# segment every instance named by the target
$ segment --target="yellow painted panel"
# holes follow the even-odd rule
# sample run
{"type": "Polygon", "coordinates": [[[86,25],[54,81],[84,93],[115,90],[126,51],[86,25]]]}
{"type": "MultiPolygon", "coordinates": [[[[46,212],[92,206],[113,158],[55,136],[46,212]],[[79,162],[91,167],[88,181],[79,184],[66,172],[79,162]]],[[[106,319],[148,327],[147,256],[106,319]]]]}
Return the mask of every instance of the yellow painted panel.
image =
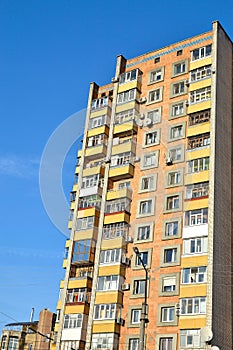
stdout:
{"type": "Polygon", "coordinates": [[[78,184],[77,183],[73,185],[72,192],[77,192],[78,188],[78,184]]]}
{"type": "Polygon", "coordinates": [[[72,201],[70,204],[70,210],[74,210],[75,208],[75,201],[72,201]]]}
{"type": "Polygon", "coordinates": [[[110,178],[115,178],[119,180],[119,179],[124,178],[128,178],[133,177],[134,171],[134,166],[132,164],[128,164],[130,165],[127,165],[119,167],[110,168],[109,175],[110,178]]]}
{"type": "Polygon", "coordinates": [[[198,126],[192,126],[187,129],[187,137],[200,134],[210,132],[210,122],[206,122],[206,123],[199,124],[198,126]]]}
{"type": "Polygon", "coordinates": [[[78,174],[80,170],[80,166],[77,166],[75,169],[75,174],[78,174]]]}
{"type": "Polygon", "coordinates": [[[208,206],[208,198],[204,198],[202,199],[198,199],[187,201],[184,202],[184,211],[194,210],[196,209],[203,208],[207,208],[208,206]]]}
{"type": "Polygon", "coordinates": [[[108,224],[120,222],[124,222],[122,221],[129,223],[130,219],[130,218],[129,214],[128,214],[124,212],[116,214],[105,215],[104,222],[104,224],[108,224]]]}
{"type": "Polygon", "coordinates": [[[126,188],[123,189],[114,191],[115,190],[109,191],[107,193],[107,200],[112,200],[120,198],[122,198],[126,197],[130,199],[132,198],[132,191],[130,189],[126,188]]]}
{"type": "Polygon", "coordinates": [[[123,266],[119,264],[117,265],[113,265],[105,266],[107,265],[101,266],[100,264],[99,271],[99,276],[112,275],[117,275],[121,274],[122,268],[123,266]]]}
{"type": "Polygon", "coordinates": [[[127,103],[121,104],[116,106],[116,113],[117,113],[127,110],[135,108],[136,104],[136,102],[134,101],[132,101],[127,103]]]}
{"type": "Polygon", "coordinates": [[[69,220],[68,223],[68,229],[72,229],[72,220],[69,220]]]}
{"type": "Polygon", "coordinates": [[[65,268],[67,267],[67,259],[65,259],[64,258],[62,267],[65,268]]]}
{"type": "Polygon", "coordinates": [[[83,177],[89,176],[93,175],[98,174],[104,175],[104,167],[102,166],[98,166],[94,167],[86,168],[83,170],[83,177]]]}
{"type": "Polygon", "coordinates": [[[58,332],[59,324],[60,323],[56,323],[54,327],[54,332],[58,332]]]}
{"type": "Polygon", "coordinates": [[[66,305],[65,308],[65,312],[63,313],[68,314],[72,314],[83,313],[87,313],[87,312],[89,308],[86,304],[82,304],[78,305],[75,304],[71,305],[66,305]]]}
{"type": "MultiPolygon", "coordinates": [[[[51,343],[50,346],[49,350],[50,349],[51,350],[55,350],[56,348],[56,344],[55,343],[51,343]]],[[[53,331],[57,332],[59,330],[57,329],[53,331]]]]}
{"type": "Polygon", "coordinates": [[[105,144],[101,144],[103,145],[93,147],[87,148],[85,154],[86,158],[88,156],[95,156],[102,155],[106,155],[107,146],[105,144]]]}
{"type": "Polygon", "coordinates": [[[66,242],[65,247],[67,247],[67,249],[70,245],[70,239],[67,239],[66,242]]]}
{"type": "Polygon", "coordinates": [[[125,142],[127,143],[123,143],[119,145],[114,145],[112,148],[112,155],[120,154],[126,152],[131,152],[136,153],[136,143],[134,142],[125,142]]]}
{"type": "Polygon", "coordinates": [[[110,249],[121,248],[121,247],[126,245],[126,244],[125,240],[121,237],[118,238],[105,240],[103,240],[101,245],[101,249],[105,250],[110,249]]]}
{"type": "Polygon", "coordinates": [[[99,217],[99,212],[96,208],[92,207],[93,208],[87,208],[79,210],[78,211],[78,216],[76,217],[81,218],[91,216],[93,216],[98,215],[99,217]]]}
{"type": "Polygon", "coordinates": [[[187,115],[188,114],[196,112],[207,109],[211,108],[211,100],[206,100],[208,101],[204,101],[199,103],[190,104],[188,107],[187,115]]]}
{"type": "Polygon", "coordinates": [[[189,91],[192,91],[206,87],[211,86],[211,78],[207,78],[209,79],[204,79],[190,84],[189,91]]]}
{"type": "Polygon", "coordinates": [[[198,317],[190,316],[190,318],[183,318],[186,316],[180,316],[179,321],[179,325],[180,329],[190,329],[201,328],[205,326],[206,326],[206,318],[202,316],[198,317]]]}
{"type": "Polygon", "coordinates": [[[79,159],[82,155],[82,149],[80,150],[78,150],[77,156],[79,159]]]}
{"type": "Polygon", "coordinates": [[[102,126],[88,130],[87,136],[89,137],[101,134],[107,134],[108,136],[109,132],[109,127],[106,125],[104,125],[102,126]]]}
{"type": "Polygon", "coordinates": [[[192,184],[202,182],[209,181],[209,170],[204,170],[206,171],[203,171],[186,175],[185,178],[185,184],[192,184]]]}
{"type": "Polygon", "coordinates": [[[106,321],[106,320],[104,321],[94,321],[93,324],[93,328],[92,332],[95,333],[115,333],[113,332],[119,333],[120,329],[120,326],[113,321],[115,320],[110,321],[106,321]]]}
{"type": "Polygon", "coordinates": [[[209,147],[205,147],[203,148],[197,149],[194,151],[188,150],[190,151],[186,151],[186,160],[189,160],[201,158],[205,157],[210,156],[210,149],[209,147]]]}
{"type": "Polygon", "coordinates": [[[189,286],[183,285],[181,285],[180,288],[180,298],[188,297],[201,296],[206,296],[207,292],[207,288],[206,284],[194,284],[192,285],[187,285],[189,286]]]}
{"type": "Polygon", "coordinates": [[[106,107],[96,111],[92,111],[90,115],[90,118],[93,118],[108,114],[108,112],[110,108],[111,107],[106,106],[106,107]]]}
{"type": "Polygon", "coordinates": [[[83,288],[87,287],[87,278],[83,278],[81,279],[73,279],[69,280],[68,287],[69,289],[78,288],[83,288]]]}
{"type": "Polygon", "coordinates": [[[135,80],[133,81],[119,85],[118,89],[118,93],[122,93],[121,92],[129,90],[134,88],[138,88],[140,91],[141,85],[141,83],[137,80],[135,80]]]}
{"type": "Polygon", "coordinates": [[[58,300],[56,309],[61,309],[62,305],[62,301],[60,300],[58,300]]]}
{"type": "Polygon", "coordinates": [[[75,241],[85,239],[89,239],[93,238],[96,239],[98,234],[98,230],[97,228],[93,228],[93,229],[78,231],[75,232],[74,239],[75,241]]]}
{"type": "Polygon", "coordinates": [[[109,292],[98,292],[96,293],[96,297],[95,304],[100,304],[107,303],[105,304],[115,303],[122,304],[123,300],[123,294],[118,292],[118,291],[113,292],[107,291],[109,292]]]}
{"type": "Polygon", "coordinates": [[[193,267],[203,266],[207,266],[208,262],[208,257],[207,255],[203,255],[199,256],[195,255],[197,256],[187,257],[181,257],[181,266],[182,268],[193,267]]]}
{"type": "Polygon", "coordinates": [[[114,126],[113,134],[123,134],[125,132],[132,131],[130,130],[137,132],[138,128],[137,124],[133,121],[131,121],[121,124],[119,124],[114,126]]]}
{"type": "Polygon", "coordinates": [[[203,59],[192,61],[194,62],[190,62],[190,70],[194,70],[194,69],[208,65],[212,63],[212,57],[210,56],[208,57],[203,59]]]}
{"type": "Polygon", "coordinates": [[[63,289],[64,287],[64,280],[61,280],[60,283],[60,289],[63,289]]]}

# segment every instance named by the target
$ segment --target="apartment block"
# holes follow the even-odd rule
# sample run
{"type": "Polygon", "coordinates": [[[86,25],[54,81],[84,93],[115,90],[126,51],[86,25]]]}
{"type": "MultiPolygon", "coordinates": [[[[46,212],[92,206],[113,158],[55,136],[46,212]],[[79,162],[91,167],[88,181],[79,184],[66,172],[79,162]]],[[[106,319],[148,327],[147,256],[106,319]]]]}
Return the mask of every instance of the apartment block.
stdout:
{"type": "Polygon", "coordinates": [[[87,108],[86,121],[82,150],[78,152],[78,160],[71,197],[69,226],[70,238],[66,243],[66,254],[63,264],[65,275],[60,285],[60,294],[57,306],[56,336],[53,348],[59,350],[104,350],[163,350],[208,349],[215,345],[222,350],[232,350],[232,116],[232,42],[217,20],[210,31],[131,59],[118,56],[115,75],[107,85],[101,86],[91,82],[87,108]]]}

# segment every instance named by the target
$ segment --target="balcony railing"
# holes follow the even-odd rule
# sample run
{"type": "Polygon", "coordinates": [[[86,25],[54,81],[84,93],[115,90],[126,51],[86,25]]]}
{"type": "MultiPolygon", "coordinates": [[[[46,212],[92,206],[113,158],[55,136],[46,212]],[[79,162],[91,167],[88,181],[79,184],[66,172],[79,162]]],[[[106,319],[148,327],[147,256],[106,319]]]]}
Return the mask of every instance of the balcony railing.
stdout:
{"type": "Polygon", "coordinates": [[[121,223],[119,224],[105,225],[103,232],[103,239],[111,239],[123,237],[121,238],[127,238],[128,236],[129,231],[129,227],[128,225],[124,223],[121,223]]]}

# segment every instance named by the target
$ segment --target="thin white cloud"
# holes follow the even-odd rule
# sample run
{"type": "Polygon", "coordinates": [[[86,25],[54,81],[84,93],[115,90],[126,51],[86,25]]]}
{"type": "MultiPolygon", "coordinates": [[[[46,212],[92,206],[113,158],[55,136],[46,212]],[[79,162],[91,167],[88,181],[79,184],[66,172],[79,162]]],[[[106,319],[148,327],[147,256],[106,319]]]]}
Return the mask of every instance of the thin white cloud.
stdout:
{"type": "Polygon", "coordinates": [[[27,179],[38,175],[39,164],[40,162],[39,158],[27,156],[11,155],[3,155],[5,156],[0,155],[0,175],[15,176],[13,177],[25,178],[27,179]]]}

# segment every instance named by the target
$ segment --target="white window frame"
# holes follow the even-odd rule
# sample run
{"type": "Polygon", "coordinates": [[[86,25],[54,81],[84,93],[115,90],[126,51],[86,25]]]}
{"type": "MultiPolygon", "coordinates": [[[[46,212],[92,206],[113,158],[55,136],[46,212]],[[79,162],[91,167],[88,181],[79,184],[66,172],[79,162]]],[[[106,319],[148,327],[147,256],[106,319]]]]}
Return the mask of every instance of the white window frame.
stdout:
{"type": "Polygon", "coordinates": [[[190,72],[190,82],[192,83],[201,80],[206,79],[211,77],[212,71],[212,66],[210,65],[206,65],[208,66],[203,66],[195,69],[190,72]]]}
{"type": "Polygon", "coordinates": [[[118,290],[119,285],[120,281],[120,276],[118,275],[111,275],[109,276],[100,276],[98,277],[97,290],[100,291],[107,291],[118,290]],[[102,286],[100,286],[100,283],[102,279],[102,286]]]}
{"type": "Polygon", "coordinates": [[[126,103],[132,101],[136,99],[136,90],[137,92],[136,88],[132,88],[134,89],[127,90],[120,93],[118,93],[117,98],[117,104],[121,104],[126,103]]]}
{"type": "Polygon", "coordinates": [[[102,97],[98,99],[96,99],[92,101],[92,105],[91,106],[92,110],[99,109],[106,107],[108,104],[108,100],[109,100],[108,96],[103,96],[105,97],[102,97]]]}
{"type": "Polygon", "coordinates": [[[175,307],[173,306],[170,306],[166,307],[162,307],[161,310],[161,322],[163,323],[167,323],[174,322],[175,318],[175,307]]]}
{"type": "Polygon", "coordinates": [[[181,328],[180,333],[180,348],[181,350],[190,349],[196,349],[203,348],[205,345],[205,343],[201,341],[201,338],[200,329],[186,329],[182,330],[181,328]]]}
{"type": "Polygon", "coordinates": [[[139,184],[139,193],[152,191],[156,190],[157,180],[157,174],[151,174],[149,175],[140,177],[139,184]],[[148,187],[146,188],[144,188],[145,182],[146,180],[147,182],[148,187]]]}
{"type": "Polygon", "coordinates": [[[150,169],[156,167],[158,167],[159,157],[159,151],[153,151],[155,152],[150,152],[142,154],[141,162],[140,167],[143,170],[150,169]]]}
{"type": "Polygon", "coordinates": [[[147,102],[148,100],[147,104],[157,103],[158,102],[162,101],[163,95],[163,87],[158,87],[160,88],[157,88],[153,90],[148,91],[147,98],[147,102]]]}
{"type": "Polygon", "coordinates": [[[89,216],[91,217],[78,218],[76,221],[76,230],[79,231],[83,230],[92,229],[94,226],[95,217],[93,216],[89,216]]]}
{"type": "Polygon", "coordinates": [[[154,215],[155,211],[155,197],[153,198],[149,198],[143,199],[138,201],[137,208],[137,217],[143,217],[150,216],[154,215]]]}
{"type": "Polygon", "coordinates": [[[109,303],[111,304],[99,304],[95,305],[94,310],[94,320],[112,319],[114,319],[116,318],[116,314],[117,304],[113,303],[109,303]]]}
{"type": "Polygon", "coordinates": [[[109,264],[111,265],[115,263],[119,263],[121,260],[122,253],[122,249],[118,248],[114,248],[116,249],[101,250],[100,257],[100,265],[105,265],[109,264]]]}
{"type": "Polygon", "coordinates": [[[189,174],[193,173],[197,173],[201,171],[209,170],[209,157],[204,157],[202,158],[198,158],[188,161],[187,162],[187,173],[189,174]]]}
{"type": "Polygon", "coordinates": [[[211,86],[209,86],[207,87],[201,88],[190,92],[189,101],[190,105],[191,104],[199,103],[208,100],[212,99],[211,98],[211,86]]]}
{"type": "Polygon", "coordinates": [[[156,108],[147,112],[147,118],[151,120],[152,124],[156,124],[160,122],[161,122],[161,113],[162,115],[161,110],[162,108],[160,107],[158,108],[156,108]]]}
{"type": "Polygon", "coordinates": [[[211,56],[212,52],[212,45],[210,44],[203,47],[200,47],[196,49],[194,49],[191,53],[191,61],[195,61],[201,59],[203,59],[207,57],[211,56]]]}
{"type": "Polygon", "coordinates": [[[186,108],[185,101],[179,101],[170,105],[170,111],[168,120],[169,119],[173,119],[178,118],[185,115],[186,113],[186,108]]]}
{"type": "Polygon", "coordinates": [[[141,320],[140,322],[141,316],[141,309],[132,309],[131,312],[131,324],[135,325],[136,324],[140,324],[141,320]]]}
{"type": "Polygon", "coordinates": [[[144,137],[143,148],[152,146],[157,145],[160,143],[160,129],[155,129],[157,130],[151,130],[145,133],[144,132],[144,137]]]}
{"type": "Polygon", "coordinates": [[[187,91],[186,83],[185,80],[181,80],[183,81],[174,82],[176,83],[171,84],[171,90],[170,95],[171,93],[171,98],[174,97],[182,95],[186,93],[187,91]]]}
{"type": "Polygon", "coordinates": [[[83,314],[65,314],[64,317],[64,321],[63,328],[66,329],[81,328],[82,326],[83,314]]]}
{"type": "Polygon", "coordinates": [[[158,68],[153,70],[149,72],[148,79],[148,85],[154,84],[155,83],[160,82],[164,80],[164,67],[158,67],[158,68]]]}
{"type": "Polygon", "coordinates": [[[193,237],[195,238],[185,239],[183,241],[183,255],[191,255],[206,254],[208,251],[208,237],[193,237]]]}
{"type": "Polygon", "coordinates": [[[138,69],[133,69],[133,70],[123,73],[119,76],[119,85],[132,81],[137,80],[139,71],[138,69]]]}
{"type": "Polygon", "coordinates": [[[199,209],[198,209],[187,211],[184,214],[184,227],[194,226],[206,224],[208,223],[208,208],[201,208],[199,209]]]}
{"type": "Polygon", "coordinates": [[[198,266],[194,267],[182,268],[182,278],[181,283],[184,284],[202,284],[207,282],[207,267],[205,266],[198,266]]]}
{"type": "Polygon", "coordinates": [[[182,298],[180,301],[180,314],[183,315],[191,315],[206,314],[206,297],[196,297],[192,298],[182,298]]]}

